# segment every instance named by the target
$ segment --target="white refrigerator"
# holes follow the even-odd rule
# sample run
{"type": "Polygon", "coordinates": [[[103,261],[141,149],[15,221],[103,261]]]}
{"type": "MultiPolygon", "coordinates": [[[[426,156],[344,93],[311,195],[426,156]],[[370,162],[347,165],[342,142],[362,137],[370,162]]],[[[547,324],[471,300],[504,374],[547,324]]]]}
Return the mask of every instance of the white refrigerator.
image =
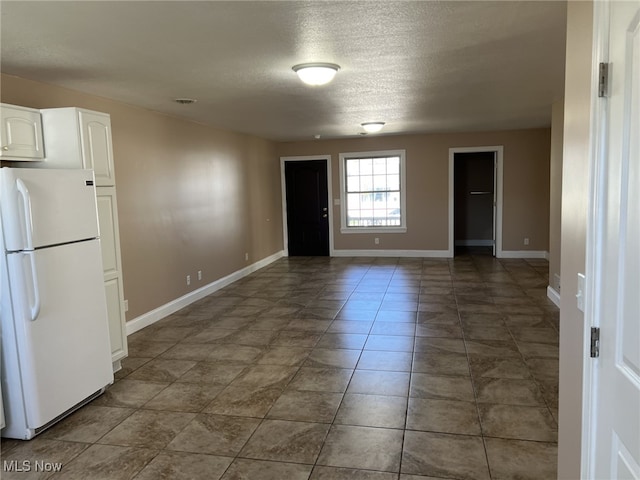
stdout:
{"type": "Polygon", "coordinates": [[[61,170],[0,168],[0,264],[1,374],[1,388],[6,426],[0,431],[3,437],[29,439],[102,392],[113,380],[108,327],[93,170],[61,170]]]}

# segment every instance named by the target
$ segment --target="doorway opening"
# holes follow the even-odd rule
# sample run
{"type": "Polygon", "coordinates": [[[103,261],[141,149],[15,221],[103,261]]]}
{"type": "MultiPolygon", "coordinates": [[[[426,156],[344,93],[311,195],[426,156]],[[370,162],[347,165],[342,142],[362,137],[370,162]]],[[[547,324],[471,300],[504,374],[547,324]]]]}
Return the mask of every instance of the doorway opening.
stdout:
{"type": "Polygon", "coordinates": [[[330,156],[315,156],[311,157],[281,157],[281,173],[283,208],[283,235],[285,250],[288,256],[329,256],[332,250],[332,221],[329,206],[331,195],[330,180],[331,176],[330,163],[330,156]]]}
{"type": "Polygon", "coordinates": [[[449,183],[449,255],[453,256],[465,253],[469,253],[501,257],[502,219],[502,146],[450,148],[449,183]]]}

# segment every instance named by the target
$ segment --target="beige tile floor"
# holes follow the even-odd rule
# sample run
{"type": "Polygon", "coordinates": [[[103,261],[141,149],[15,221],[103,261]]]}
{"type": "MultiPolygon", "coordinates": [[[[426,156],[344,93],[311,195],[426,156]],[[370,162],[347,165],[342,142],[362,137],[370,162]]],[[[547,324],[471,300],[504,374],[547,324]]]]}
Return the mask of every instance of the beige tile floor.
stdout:
{"type": "Polygon", "coordinates": [[[558,363],[558,310],[546,297],[548,263],[543,260],[497,260],[489,256],[468,254],[448,259],[285,258],[129,337],[129,354],[115,382],[105,394],[30,442],[2,440],[2,460],[63,462],[62,472],[3,473],[2,478],[105,479],[254,479],[258,480],[335,479],[552,479],[556,478],[558,363]]]}

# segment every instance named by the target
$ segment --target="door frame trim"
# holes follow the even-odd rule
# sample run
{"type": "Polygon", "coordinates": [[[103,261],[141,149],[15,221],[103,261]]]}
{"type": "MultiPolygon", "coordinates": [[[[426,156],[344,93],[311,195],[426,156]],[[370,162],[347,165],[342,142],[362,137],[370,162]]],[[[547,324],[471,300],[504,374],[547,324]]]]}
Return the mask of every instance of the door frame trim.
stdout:
{"type": "Polygon", "coordinates": [[[448,200],[449,204],[448,227],[448,256],[453,258],[455,250],[454,227],[454,159],[456,153],[472,153],[491,152],[495,153],[496,170],[495,174],[496,204],[496,212],[494,221],[495,233],[495,254],[496,258],[503,258],[502,241],[503,194],[503,152],[504,148],[501,144],[497,146],[459,147],[453,147],[449,148],[449,191],[448,200]]]}
{"type": "Polygon", "coordinates": [[[332,157],[328,154],[323,154],[319,155],[299,156],[290,156],[280,157],[281,183],[281,188],[283,228],[283,249],[286,256],[289,256],[288,241],[287,214],[286,191],[285,162],[310,161],[316,161],[320,160],[325,162],[327,170],[327,201],[329,216],[329,220],[328,224],[329,230],[329,257],[334,256],[333,214],[333,209],[332,176],[331,169],[332,157]]]}
{"type": "Polygon", "coordinates": [[[607,148],[607,116],[608,104],[607,97],[598,97],[598,63],[609,61],[609,22],[610,6],[608,2],[594,2],[593,11],[592,73],[590,95],[591,100],[590,107],[591,116],[590,120],[588,165],[589,175],[588,196],[589,200],[586,223],[584,314],[583,347],[582,364],[583,368],[582,383],[581,463],[580,468],[581,478],[594,478],[595,468],[598,403],[596,388],[598,384],[598,371],[597,364],[588,354],[591,327],[600,325],[598,314],[600,310],[601,301],[596,294],[602,290],[603,263],[602,255],[603,241],[602,234],[606,220],[601,211],[602,206],[606,201],[608,188],[606,182],[607,148]]]}

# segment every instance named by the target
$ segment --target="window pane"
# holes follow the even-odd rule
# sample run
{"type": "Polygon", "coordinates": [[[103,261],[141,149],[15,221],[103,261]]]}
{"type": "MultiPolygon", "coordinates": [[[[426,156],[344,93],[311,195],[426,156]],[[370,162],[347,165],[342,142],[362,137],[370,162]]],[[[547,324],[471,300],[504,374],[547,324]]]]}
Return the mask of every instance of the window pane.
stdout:
{"type": "Polygon", "coordinates": [[[347,177],[347,192],[356,192],[360,190],[360,177],[356,176],[354,177],[347,177]]]}
{"type": "Polygon", "coordinates": [[[360,195],[358,194],[348,194],[347,198],[348,206],[348,210],[350,211],[353,209],[359,209],[360,207],[360,195]]]}
{"type": "Polygon", "coordinates": [[[387,169],[387,173],[390,174],[399,174],[400,172],[400,158],[398,157],[390,157],[386,159],[387,169]]]}
{"type": "Polygon", "coordinates": [[[372,159],[361,159],[360,161],[359,159],[360,164],[359,166],[361,175],[372,175],[373,173],[373,164],[372,159]]]}
{"type": "Polygon", "coordinates": [[[374,175],[377,175],[386,174],[386,159],[384,158],[375,158],[373,161],[373,171],[374,175]]]}
{"type": "Polygon", "coordinates": [[[373,207],[373,195],[371,194],[362,194],[360,197],[360,207],[364,209],[372,209],[373,207]]]}
{"type": "Polygon", "coordinates": [[[387,188],[388,190],[392,190],[399,191],[400,189],[400,179],[399,174],[397,175],[388,175],[387,178],[387,188]]]}
{"type": "Polygon", "coordinates": [[[374,189],[373,186],[373,176],[361,176],[360,179],[360,191],[371,191],[374,189]]]}
{"type": "Polygon", "coordinates": [[[349,159],[346,161],[347,171],[347,176],[356,176],[360,174],[359,165],[360,161],[356,159],[349,159]]]}
{"type": "Polygon", "coordinates": [[[388,190],[387,183],[387,179],[386,175],[375,175],[373,178],[373,190],[378,191],[388,190]]]}

